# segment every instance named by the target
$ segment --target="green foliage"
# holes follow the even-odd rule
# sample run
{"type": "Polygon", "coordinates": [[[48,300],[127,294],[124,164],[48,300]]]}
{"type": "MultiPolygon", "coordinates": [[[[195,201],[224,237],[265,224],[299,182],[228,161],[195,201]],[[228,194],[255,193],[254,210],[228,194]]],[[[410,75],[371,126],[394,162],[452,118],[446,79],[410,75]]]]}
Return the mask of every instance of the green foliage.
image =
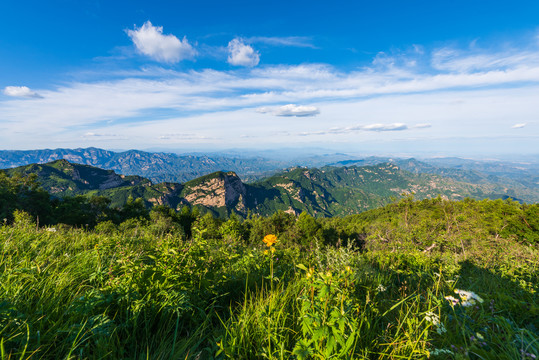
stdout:
{"type": "Polygon", "coordinates": [[[315,358],[324,359],[352,359],[354,355],[354,349],[359,333],[359,319],[355,316],[357,312],[351,299],[353,293],[351,271],[350,266],[340,272],[314,272],[314,270],[307,270],[304,265],[297,265],[308,271],[309,282],[303,291],[304,295],[299,299],[301,308],[299,319],[302,336],[297,342],[292,353],[299,359],[315,358]]]}
{"type": "MultiPolygon", "coordinates": [[[[440,172],[444,177],[432,173],[437,171],[435,167],[415,164],[412,160],[398,163],[413,172],[406,171],[391,163],[384,163],[371,166],[325,167],[320,169],[296,168],[285,171],[249,184],[243,184],[235,173],[219,171],[196,178],[184,184],[172,183],[153,184],[150,180],[137,176],[121,176],[111,171],[85,165],[73,164],[63,159],[46,164],[36,164],[5,170],[16,182],[24,178],[26,183],[18,190],[13,189],[13,184],[6,186],[12,194],[26,188],[30,190],[31,196],[15,196],[21,203],[17,208],[24,206],[29,213],[48,223],[55,219],[47,217],[52,212],[44,209],[49,206],[47,196],[42,192],[38,197],[37,184],[57,198],[71,198],[71,202],[83,202],[76,197],[105,197],[110,200],[109,207],[114,208],[130,207],[133,199],[139,199],[147,209],[161,203],[176,210],[185,205],[199,207],[199,211],[225,219],[233,213],[246,218],[249,213],[268,217],[280,212],[297,214],[303,212],[315,217],[346,216],[356,214],[389,204],[396,198],[414,193],[416,199],[432,199],[438,196],[453,200],[459,200],[468,197],[476,199],[498,199],[515,198],[521,201],[536,202],[539,198],[536,187],[524,185],[509,179],[497,179],[493,184],[484,176],[453,171],[440,172]],[[430,173],[419,173],[423,170],[430,173]]],[[[91,223],[82,212],[80,222],[75,215],[70,223],[84,224],[91,223]]],[[[13,209],[0,208],[0,216],[5,213],[7,219],[13,209]]],[[[0,190],[0,200],[4,195],[5,191],[0,190]]],[[[10,182],[0,178],[0,184],[10,182]]],[[[111,219],[118,223],[122,220],[111,219]]]]}
{"type": "MultiPolygon", "coordinates": [[[[185,206],[179,211],[161,205],[147,212],[142,201],[131,199],[127,208],[111,211],[104,199],[51,200],[52,210],[61,208],[66,217],[94,219],[95,227],[38,224],[33,214],[23,208],[10,212],[10,221],[0,226],[0,345],[3,359],[138,359],[142,358],[169,359],[249,359],[472,358],[532,358],[539,355],[539,251],[537,239],[537,205],[524,205],[510,200],[450,201],[439,198],[417,201],[409,197],[384,207],[344,218],[318,218],[305,213],[298,216],[280,211],[269,217],[250,216],[246,219],[234,216],[224,220],[185,206]],[[471,291],[483,299],[468,307],[456,289],[471,291]],[[266,234],[276,234],[280,242],[270,252],[262,240],[266,234]],[[456,304],[448,296],[459,299],[456,304]]],[[[23,179],[4,181],[6,188],[32,192],[23,179]]],[[[4,194],[21,194],[10,190],[4,194]]]]}

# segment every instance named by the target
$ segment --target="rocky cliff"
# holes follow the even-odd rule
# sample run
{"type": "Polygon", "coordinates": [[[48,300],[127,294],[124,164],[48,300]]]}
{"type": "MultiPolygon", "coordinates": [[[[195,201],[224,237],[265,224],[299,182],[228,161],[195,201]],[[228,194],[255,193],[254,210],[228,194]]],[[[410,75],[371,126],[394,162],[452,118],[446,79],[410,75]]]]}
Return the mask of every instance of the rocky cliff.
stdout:
{"type": "Polygon", "coordinates": [[[197,205],[212,208],[233,208],[242,213],[244,212],[246,207],[245,203],[246,189],[240,178],[233,172],[216,172],[186,183],[181,194],[186,204],[193,205],[197,205]]]}

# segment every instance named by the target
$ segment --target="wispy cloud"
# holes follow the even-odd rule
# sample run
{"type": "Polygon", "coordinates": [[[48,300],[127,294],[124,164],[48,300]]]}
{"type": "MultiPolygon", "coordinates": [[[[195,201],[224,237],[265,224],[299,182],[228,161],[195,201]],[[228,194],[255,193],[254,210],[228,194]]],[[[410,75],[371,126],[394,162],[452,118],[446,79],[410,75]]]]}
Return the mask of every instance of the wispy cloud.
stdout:
{"type": "Polygon", "coordinates": [[[403,123],[393,123],[389,124],[379,124],[359,125],[344,127],[334,127],[327,130],[318,131],[312,132],[301,132],[297,134],[300,136],[325,135],[339,135],[348,134],[360,131],[373,131],[377,132],[392,131],[400,131],[409,129],[407,125],[403,123]]]}
{"type": "Polygon", "coordinates": [[[403,123],[381,124],[377,123],[379,124],[371,124],[360,127],[361,130],[368,131],[399,131],[408,129],[407,125],[403,123]]]}
{"type": "Polygon", "coordinates": [[[526,49],[522,50],[516,49],[506,49],[493,53],[476,49],[469,51],[465,51],[448,47],[435,50],[432,54],[431,63],[434,69],[439,70],[460,73],[483,72],[494,70],[510,70],[516,68],[528,67],[532,66],[534,67],[539,65],[539,54],[536,49],[526,49]]]}
{"type": "Polygon", "coordinates": [[[98,133],[92,132],[88,132],[84,134],[83,137],[89,137],[87,138],[96,137],[118,137],[121,135],[115,134],[110,134],[98,133]]]}
{"type": "Polygon", "coordinates": [[[515,129],[523,128],[528,124],[526,123],[519,123],[514,125],[511,127],[515,129]]]}
{"type": "Polygon", "coordinates": [[[228,61],[231,65],[238,66],[252,67],[257,66],[260,60],[260,56],[258,52],[253,49],[250,45],[245,44],[243,40],[238,38],[236,38],[229,42],[228,47],[228,61]]]}
{"type": "Polygon", "coordinates": [[[418,123],[420,124],[416,124],[412,126],[412,128],[421,129],[433,127],[432,126],[430,123],[418,123]]]}
{"type": "Polygon", "coordinates": [[[126,32],[133,42],[139,52],[159,62],[172,63],[176,63],[185,59],[191,59],[195,57],[197,53],[195,49],[189,43],[186,37],[181,40],[175,36],[170,34],[163,34],[163,27],[159,26],[153,26],[150,21],[146,21],[139,29],[135,26],[134,30],[127,30],[126,32]]]}
{"type": "Polygon", "coordinates": [[[169,133],[167,134],[159,135],[158,138],[160,140],[183,141],[184,140],[208,140],[215,139],[217,138],[209,137],[204,135],[192,133],[169,133]]]}
{"type": "Polygon", "coordinates": [[[25,86],[6,86],[3,91],[5,95],[13,97],[37,98],[41,98],[43,97],[36,92],[25,86]]]}
{"type": "Polygon", "coordinates": [[[312,38],[308,37],[299,36],[277,37],[271,37],[257,36],[255,37],[250,37],[245,40],[251,43],[261,43],[274,46],[300,47],[307,48],[316,48],[312,42],[312,38]]]}

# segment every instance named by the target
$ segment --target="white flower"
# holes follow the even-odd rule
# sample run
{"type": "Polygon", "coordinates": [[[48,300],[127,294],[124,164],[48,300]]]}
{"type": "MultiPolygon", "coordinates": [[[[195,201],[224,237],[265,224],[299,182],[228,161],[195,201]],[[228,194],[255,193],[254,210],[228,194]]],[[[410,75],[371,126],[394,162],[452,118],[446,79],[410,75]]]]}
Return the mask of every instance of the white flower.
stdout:
{"type": "Polygon", "coordinates": [[[440,323],[438,315],[432,312],[428,312],[425,314],[425,318],[426,320],[434,325],[438,325],[440,323]]]}
{"type": "Polygon", "coordinates": [[[378,291],[380,292],[384,292],[388,289],[386,287],[381,284],[379,284],[379,286],[377,288],[378,291]]]}
{"type": "Polygon", "coordinates": [[[469,307],[475,305],[476,303],[474,299],[469,299],[471,300],[464,300],[461,302],[461,306],[465,307],[469,307]]]}
{"type": "Polygon", "coordinates": [[[452,306],[454,306],[458,304],[460,300],[455,298],[452,296],[446,296],[445,299],[449,301],[452,306]]]}
{"type": "Polygon", "coordinates": [[[436,328],[436,332],[441,335],[447,331],[444,325],[440,321],[440,319],[438,315],[432,312],[429,312],[425,313],[425,320],[430,323],[434,325],[436,328]]]}
{"type": "Polygon", "coordinates": [[[477,300],[479,303],[483,303],[483,299],[472,291],[467,291],[463,290],[455,289],[455,293],[459,295],[463,302],[468,301],[472,303],[473,306],[477,300]]]}

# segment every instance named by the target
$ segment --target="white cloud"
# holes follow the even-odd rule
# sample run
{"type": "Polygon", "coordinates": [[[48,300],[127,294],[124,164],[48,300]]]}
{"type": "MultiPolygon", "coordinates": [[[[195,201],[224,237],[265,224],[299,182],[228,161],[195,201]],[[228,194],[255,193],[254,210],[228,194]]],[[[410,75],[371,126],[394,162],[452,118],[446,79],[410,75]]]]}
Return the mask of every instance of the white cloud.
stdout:
{"type": "Polygon", "coordinates": [[[270,113],[274,112],[274,109],[270,107],[259,107],[261,108],[257,108],[255,111],[259,113],[270,113]]]}
{"type": "Polygon", "coordinates": [[[89,140],[93,139],[106,140],[128,140],[128,138],[127,138],[122,135],[116,134],[100,133],[92,132],[88,132],[81,136],[84,139],[89,140]]]}
{"type": "Polygon", "coordinates": [[[294,116],[299,117],[314,116],[319,114],[320,112],[318,108],[314,106],[307,106],[291,104],[286,105],[275,108],[269,107],[261,107],[256,109],[256,112],[261,113],[270,113],[276,116],[283,116],[287,117],[294,116]]]}
{"type": "Polygon", "coordinates": [[[259,53],[253,49],[250,45],[245,44],[241,39],[236,38],[229,42],[228,47],[228,63],[232,65],[238,66],[253,67],[259,64],[260,57],[259,53]]]}
{"type": "Polygon", "coordinates": [[[513,124],[512,128],[516,129],[525,127],[527,124],[528,123],[519,123],[514,125],[513,124]]]}
{"type": "Polygon", "coordinates": [[[310,116],[314,116],[320,113],[319,109],[314,106],[305,106],[292,104],[288,104],[280,107],[276,109],[274,114],[278,116],[295,116],[299,117],[310,116]]]}
{"type": "Polygon", "coordinates": [[[37,93],[33,91],[29,88],[25,86],[6,86],[4,89],[4,94],[9,96],[16,97],[38,98],[42,98],[42,96],[37,93]]]}
{"type": "Polygon", "coordinates": [[[408,129],[407,125],[403,123],[381,124],[377,123],[379,124],[373,124],[362,126],[360,128],[365,131],[397,131],[404,130],[408,129]]]}
{"type": "Polygon", "coordinates": [[[191,59],[195,57],[197,53],[195,49],[191,46],[185,36],[182,41],[175,36],[170,34],[164,35],[162,26],[153,26],[150,21],[146,21],[139,29],[135,26],[134,30],[127,30],[127,34],[132,40],[138,51],[160,62],[171,63],[175,63],[185,59],[191,59]]]}

